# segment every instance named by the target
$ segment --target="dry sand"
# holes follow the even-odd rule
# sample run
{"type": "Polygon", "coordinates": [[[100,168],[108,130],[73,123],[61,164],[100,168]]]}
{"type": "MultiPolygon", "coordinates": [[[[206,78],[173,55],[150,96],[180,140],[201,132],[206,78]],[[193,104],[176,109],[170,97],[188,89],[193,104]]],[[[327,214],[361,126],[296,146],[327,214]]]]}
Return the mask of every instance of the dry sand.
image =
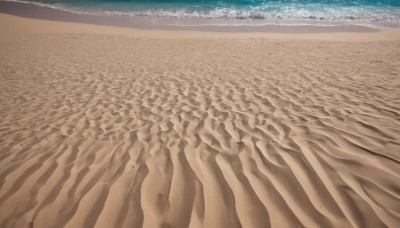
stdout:
{"type": "Polygon", "coordinates": [[[146,31],[18,18],[0,14],[0,227],[228,227],[400,227],[400,42],[398,30],[367,34],[227,34],[173,31],[146,31]]]}

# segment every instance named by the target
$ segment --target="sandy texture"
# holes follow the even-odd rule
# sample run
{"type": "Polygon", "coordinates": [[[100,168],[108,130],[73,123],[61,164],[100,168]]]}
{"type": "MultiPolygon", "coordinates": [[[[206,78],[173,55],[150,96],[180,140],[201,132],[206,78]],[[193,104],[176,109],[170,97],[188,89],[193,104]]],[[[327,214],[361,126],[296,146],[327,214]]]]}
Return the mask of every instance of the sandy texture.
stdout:
{"type": "MultiPolygon", "coordinates": [[[[41,33],[0,36],[0,227],[249,227],[400,227],[400,41],[348,42],[297,40],[206,38],[179,39],[123,34],[41,33]]],[[[12,21],[16,18],[1,16],[12,21]]]]}

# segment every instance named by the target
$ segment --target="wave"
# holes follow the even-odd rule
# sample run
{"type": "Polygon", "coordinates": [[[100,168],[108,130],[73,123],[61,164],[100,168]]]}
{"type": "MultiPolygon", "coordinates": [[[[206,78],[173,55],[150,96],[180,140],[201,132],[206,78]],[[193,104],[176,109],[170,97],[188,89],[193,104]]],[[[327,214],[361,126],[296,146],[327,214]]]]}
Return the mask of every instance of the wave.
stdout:
{"type": "Polygon", "coordinates": [[[302,7],[289,6],[278,9],[271,10],[272,7],[268,5],[241,7],[236,6],[226,7],[217,7],[209,9],[194,8],[182,6],[176,6],[168,8],[143,7],[143,4],[139,7],[132,6],[128,7],[118,7],[118,9],[109,6],[75,6],[63,3],[57,3],[53,4],[20,0],[6,0],[6,1],[32,4],[43,7],[79,14],[118,16],[159,18],[162,24],[164,19],[210,19],[210,20],[202,20],[201,23],[191,20],[190,23],[181,21],[176,25],[188,25],[192,26],[199,25],[265,25],[269,24],[290,25],[306,24],[309,25],[334,25],[343,24],[362,25],[374,27],[400,27],[400,8],[387,6],[383,7],[363,7],[359,6],[347,7],[322,6],[320,5],[306,8],[302,7]]]}

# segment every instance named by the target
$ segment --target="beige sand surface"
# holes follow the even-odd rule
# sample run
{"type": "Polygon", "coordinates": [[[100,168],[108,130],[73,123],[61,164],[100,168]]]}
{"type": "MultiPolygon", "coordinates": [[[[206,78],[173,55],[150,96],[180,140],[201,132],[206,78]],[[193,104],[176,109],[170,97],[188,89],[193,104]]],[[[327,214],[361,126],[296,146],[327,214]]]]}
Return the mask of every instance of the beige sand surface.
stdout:
{"type": "Polygon", "coordinates": [[[367,34],[227,34],[174,31],[145,31],[58,22],[50,22],[0,15],[0,227],[221,227],[400,227],[400,44],[398,30],[367,34]]]}

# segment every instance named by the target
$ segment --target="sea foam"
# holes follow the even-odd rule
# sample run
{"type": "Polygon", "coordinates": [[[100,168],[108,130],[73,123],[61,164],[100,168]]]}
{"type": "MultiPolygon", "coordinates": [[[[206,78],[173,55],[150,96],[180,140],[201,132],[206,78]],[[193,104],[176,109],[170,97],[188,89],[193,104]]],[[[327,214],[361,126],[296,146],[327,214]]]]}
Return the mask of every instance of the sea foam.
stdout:
{"type": "Polygon", "coordinates": [[[374,27],[400,27],[400,2],[389,0],[382,0],[378,2],[362,0],[344,1],[313,1],[309,0],[289,1],[260,0],[248,1],[197,1],[199,2],[170,0],[164,1],[156,0],[143,2],[136,0],[117,2],[102,1],[46,0],[39,1],[23,0],[7,0],[10,1],[35,4],[39,6],[81,14],[104,15],[116,15],[138,17],[152,17],[157,18],[160,23],[168,23],[172,21],[177,25],[188,25],[192,26],[199,25],[247,25],[252,26],[273,24],[286,25],[298,25],[302,24],[313,25],[339,25],[343,24],[358,25],[362,25],[374,27]],[[163,20],[172,18],[181,20],[163,20]],[[202,19],[197,21],[192,19],[202,19]]]}

